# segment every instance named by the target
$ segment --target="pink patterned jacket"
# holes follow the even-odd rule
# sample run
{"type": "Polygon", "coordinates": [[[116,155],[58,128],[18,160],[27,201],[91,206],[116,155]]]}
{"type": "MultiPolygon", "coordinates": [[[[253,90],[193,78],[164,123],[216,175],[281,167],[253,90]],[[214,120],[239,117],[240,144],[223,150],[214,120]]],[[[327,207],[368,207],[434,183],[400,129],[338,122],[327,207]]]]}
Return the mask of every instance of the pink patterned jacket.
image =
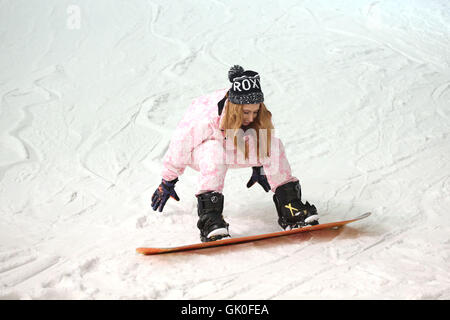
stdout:
{"type": "MultiPolygon", "coordinates": [[[[224,113],[218,115],[218,103],[225,95],[228,89],[222,89],[194,99],[182,119],[177,126],[163,160],[162,178],[169,181],[181,176],[188,165],[201,173],[199,189],[208,190],[222,191],[227,168],[239,168],[257,166],[263,166],[269,183],[273,192],[280,185],[298,179],[291,175],[291,170],[285,154],[284,147],[280,140],[272,136],[272,150],[269,162],[250,161],[246,163],[233,161],[224,163],[224,154],[232,152],[235,157],[237,151],[226,147],[225,133],[218,128],[224,113]]],[[[249,142],[249,150],[256,150],[254,141],[250,138],[245,140],[249,142]]]]}

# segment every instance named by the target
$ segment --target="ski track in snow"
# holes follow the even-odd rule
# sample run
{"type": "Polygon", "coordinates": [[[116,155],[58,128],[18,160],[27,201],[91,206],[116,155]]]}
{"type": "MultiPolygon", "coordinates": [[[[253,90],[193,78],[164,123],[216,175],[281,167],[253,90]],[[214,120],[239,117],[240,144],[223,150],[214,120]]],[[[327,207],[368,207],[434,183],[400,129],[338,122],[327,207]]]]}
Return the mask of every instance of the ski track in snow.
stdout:
{"type": "MultiPolygon", "coordinates": [[[[349,4],[322,1],[245,3],[214,1],[201,4],[178,1],[130,1],[107,5],[106,1],[80,2],[80,28],[69,29],[70,14],[66,5],[55,0],[35,5],[3,0],[0,16],[1,36],[0,81],[0,299],[450,299],[449,213],[450,201],[450,55],[450,5],[445,1],[413,1],[405,7],[392,1],[359,1],[349,4]],[[304,198],[318,206],[322,222],[347,219],[372,210],[372,217],[338,230],[329,230],[227,247],[149,257],[138,256],[133,249],[142,246],[172,246],[198,241],[195,189],[198,175],[188,167],[176,187],[182,201],[168,201],[163,214],[151,211],[149,198],[160,181],[161,159],[167,149],[174,129],[192,98],[226,86],[228,68],[234,63],[261,72],[266,102],[272,112],[277,135],[283,140],[294,174],[300,178],[304,198]]],[[[271,197],[257,186],[245,189],[250,170],[229,170],[225,186],[225,217],[234,236],[279,230],[271,197]]]]}

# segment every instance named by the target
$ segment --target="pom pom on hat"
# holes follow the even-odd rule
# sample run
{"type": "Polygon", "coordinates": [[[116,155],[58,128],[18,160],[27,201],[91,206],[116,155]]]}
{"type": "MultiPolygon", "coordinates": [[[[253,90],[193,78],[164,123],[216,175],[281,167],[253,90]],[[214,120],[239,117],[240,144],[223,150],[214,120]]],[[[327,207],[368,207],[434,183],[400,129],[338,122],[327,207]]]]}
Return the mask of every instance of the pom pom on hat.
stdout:
{"type": "Polygon", "coordinates": [[[233,82],[233,79],[237,77],[239,77],[243,75],[244,71],[243,67],[239,65],[233,65],[228,72],[228,77],[230,82],[233,82]]]}

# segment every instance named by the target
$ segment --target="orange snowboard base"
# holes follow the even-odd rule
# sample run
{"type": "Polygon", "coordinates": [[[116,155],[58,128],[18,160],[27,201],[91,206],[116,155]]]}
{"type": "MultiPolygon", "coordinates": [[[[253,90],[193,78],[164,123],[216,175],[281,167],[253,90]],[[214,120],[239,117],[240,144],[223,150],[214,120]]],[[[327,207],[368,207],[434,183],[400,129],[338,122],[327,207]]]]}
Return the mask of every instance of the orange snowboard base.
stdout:
{"type": "Polygon", "coordinates": [[[201,249],[212,247],[223,246],[254,241],[277,237],[286,236],[299,233],[332,228],[337,228],[345,225],[368,217],[372,213],[368,212],[353,219],[316,225],[293,229],[288,231],[282,231],[257,235],[223,239],[215,241],[191,244],[182,246],[163,248],[137,248],[136,252],[146,255],[151,255],[168,253],[201,249]]]}

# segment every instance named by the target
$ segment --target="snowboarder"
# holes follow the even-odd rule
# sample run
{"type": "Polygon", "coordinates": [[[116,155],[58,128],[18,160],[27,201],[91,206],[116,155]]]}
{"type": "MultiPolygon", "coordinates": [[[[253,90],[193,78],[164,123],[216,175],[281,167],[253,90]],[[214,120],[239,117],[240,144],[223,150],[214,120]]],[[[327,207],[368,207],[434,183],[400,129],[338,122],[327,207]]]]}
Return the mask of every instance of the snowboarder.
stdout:
{"type": "Polygon", "coordinates": [[[291,175],[291,169],[281,141],[273,135],[272,115],[263,102],[264,98],[258,72],[244,69],[236,64],[228,71],[228,78],[232,84],[230,88],[219,90],[211,94],[195,99],[178,125],[163,160],[162,182],[152,196],[152,209],[161,213],[169,197],[180,200],[175,190],[175,185],[187,166],[189,166],[200,173],[198,190],[195,195],[198,202],[198,221],[197,226],[200,230],[200,237],[202,242],[212,241],[229,237],[228,224],[223,217],[224,197],[222,193],[227,170],[231,168],[252,167],[252,174],[247,184],[247,189],[258,182],[266,192],[274,192],[273,199],[278,215],[278,223],[284,230],[318,224],[318,216],[315,206],[301,201],[301,187],[298,179],[291,175]]]}

